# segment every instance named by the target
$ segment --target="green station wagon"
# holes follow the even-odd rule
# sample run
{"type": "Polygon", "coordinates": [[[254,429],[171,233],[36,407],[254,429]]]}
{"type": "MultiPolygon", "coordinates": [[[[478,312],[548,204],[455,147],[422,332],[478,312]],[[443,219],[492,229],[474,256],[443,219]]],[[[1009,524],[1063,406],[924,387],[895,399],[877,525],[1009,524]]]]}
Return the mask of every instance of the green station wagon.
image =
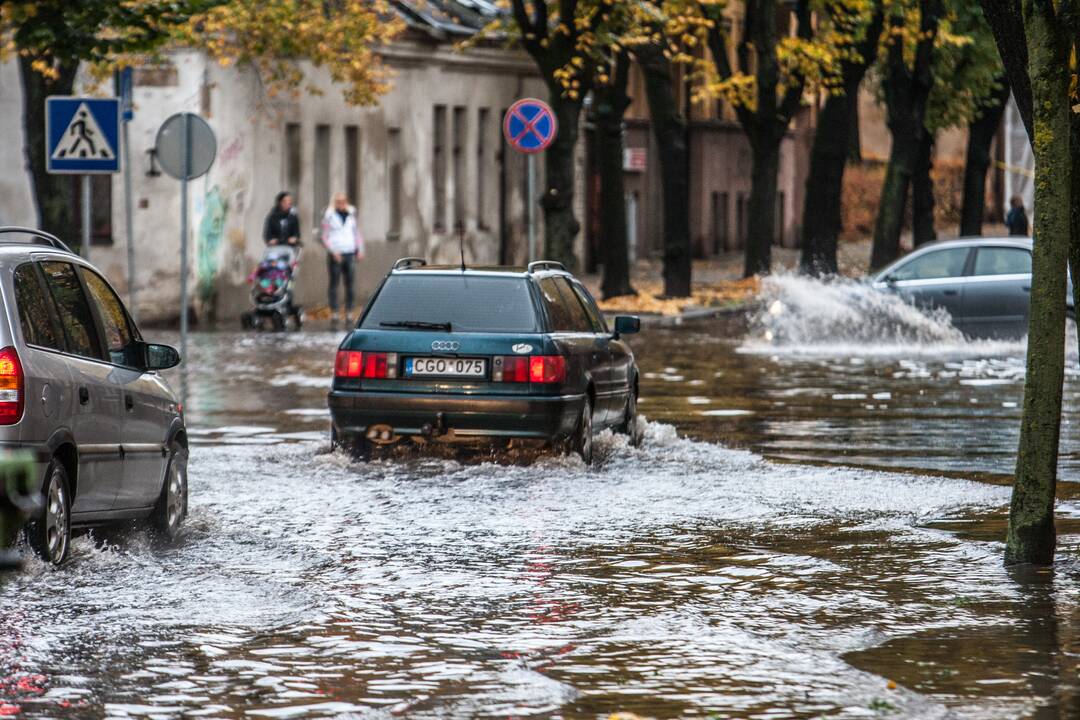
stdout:
{"type": "Polygon", "coordinates": [[[638,370],[631,350],[622,337],[640,330],[638,317],[618,316],[611,330],[587,289],[557,262],[534,262],[527,269],[430,266],[419,258],[399,259],[368,304],[355,329],[344,339],[337,353],[333,383],[328,400],[332,418],[332,444],[365,457],[373,447],[404,441],[462,443],[541,443],[580,454],[587,464],[592,462],[594,432],[608,427],[628,435],[634,445],[642,439],[637,416],[638,370]]]}

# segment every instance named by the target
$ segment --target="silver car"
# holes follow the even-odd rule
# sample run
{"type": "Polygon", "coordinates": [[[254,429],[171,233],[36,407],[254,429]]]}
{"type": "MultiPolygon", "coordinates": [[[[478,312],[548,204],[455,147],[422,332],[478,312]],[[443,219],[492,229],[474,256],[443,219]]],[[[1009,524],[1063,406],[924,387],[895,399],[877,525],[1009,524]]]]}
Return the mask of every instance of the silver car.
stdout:
{"type": "MultiPolygon", "coordinates": [[[[949,240],[925,245],[883,269],[872,280],[875,288],[896,293],[920,307],[945,309],[950,314],[955,325],[968,336],[984,338],[1021,337],[1027,333],[1031,285],[1032,239],[1020,237],[949,240]]],[[[1075,318],[1071,282],[1066,300],[1068,316],[1075,318]]]]}
{"type": "Polygon", "coordinates": [[[68,554],[72,528],[129,520],[148,520],[151,527],[169,539],[177,534],[187,509],[187,437],[180,405],[158,371],[177,365],[181,359],[172,347],[145,343],[120,299],[100,272],[51,235],[32,229],[2,227],[0,235],[0,448],[33,452],[41,481],[42,504],[26,530],[29,544],[44,561],[60,565],[68,554]]]}

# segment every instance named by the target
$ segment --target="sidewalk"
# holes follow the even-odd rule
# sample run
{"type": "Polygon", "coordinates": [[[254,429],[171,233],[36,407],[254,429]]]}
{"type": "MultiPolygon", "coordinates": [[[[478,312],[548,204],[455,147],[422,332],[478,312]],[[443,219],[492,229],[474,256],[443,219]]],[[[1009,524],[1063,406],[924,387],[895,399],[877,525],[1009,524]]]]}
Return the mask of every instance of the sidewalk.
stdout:
{"type": "MultiPolygon", "coordinates": [[[[662,262],[657,259],[639,260],[632,269],[632,283],[639,295],[598,301],[601,309],[608,313],[632,313],[654,318],[647,322],[664,324],[699,318],[739,313],[751,304],[759,289],[759,278],[742,279],[744,254],[740,251],[693,262],[692,279],[692,298],[663,299],[662,262]]],[[[837,251],[840,274],[847,277],[861,277],[867,274],[871,249],[871,238],[841,242],[837,251]]],[[[798,269],[800,249],[773,246],[772,255],[772,274],[796,273],[798,269]]],[[[596,297],[600,298],[601,274],[580,275],[582,281],[596,297]]],[[[988,225],[983,230],[987,236],[1006,235],[1004,226],[988,225]]],[[[957,238],[957,227],[939,229],[939,239],[957,238]]],[[[904,253],[910,251],[912,243],[911,232],[906,230],[900,242],[904,253]]]]}

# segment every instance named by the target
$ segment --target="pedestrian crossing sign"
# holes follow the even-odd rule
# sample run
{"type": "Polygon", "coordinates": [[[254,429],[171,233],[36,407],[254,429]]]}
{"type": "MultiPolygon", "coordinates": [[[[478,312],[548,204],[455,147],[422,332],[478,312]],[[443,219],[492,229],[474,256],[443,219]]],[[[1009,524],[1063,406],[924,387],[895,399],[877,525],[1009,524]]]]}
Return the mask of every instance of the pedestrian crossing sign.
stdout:
{"type": "Polygon", "coordinates": [[[46,114],[47,170],[51,173],[84,174],[100,174],[115,173],[120,170],[119,133],[120,104],[117,98],[64,97],[54,96],[46,98],[46,114]]]}

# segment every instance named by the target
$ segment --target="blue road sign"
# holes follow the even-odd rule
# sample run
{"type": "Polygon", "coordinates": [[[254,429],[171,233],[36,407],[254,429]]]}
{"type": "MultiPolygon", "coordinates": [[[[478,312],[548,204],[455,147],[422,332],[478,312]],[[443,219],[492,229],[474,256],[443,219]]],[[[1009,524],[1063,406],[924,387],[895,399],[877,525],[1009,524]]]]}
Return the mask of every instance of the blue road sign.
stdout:
{"type": "Polygon", "coordinates": [[[506,113],[503,125],[504,137],[509,144],[520,152],[531,154],[541,152],[551,145],[557,135],[557,120],[551,108],[543,101],[531,98],[525,98],[514,103],[506,113]]]}
{"type": "Polygon", "coordinates": [[[126,66],[119,74],[120,85],[118,94],[121,104],[122,119],[126,122],[130,121],[134,118],[133,103],[134,77],[132,68],[126,66]]]}
{"type": "Polygon", "coordinates": [[[120,104],[118,98],[61,97],[54,96],[46,98],[47,171],[51,173],[82,174],[98,174],[117,173],[120,168],[119,133],[120,104]]]}

